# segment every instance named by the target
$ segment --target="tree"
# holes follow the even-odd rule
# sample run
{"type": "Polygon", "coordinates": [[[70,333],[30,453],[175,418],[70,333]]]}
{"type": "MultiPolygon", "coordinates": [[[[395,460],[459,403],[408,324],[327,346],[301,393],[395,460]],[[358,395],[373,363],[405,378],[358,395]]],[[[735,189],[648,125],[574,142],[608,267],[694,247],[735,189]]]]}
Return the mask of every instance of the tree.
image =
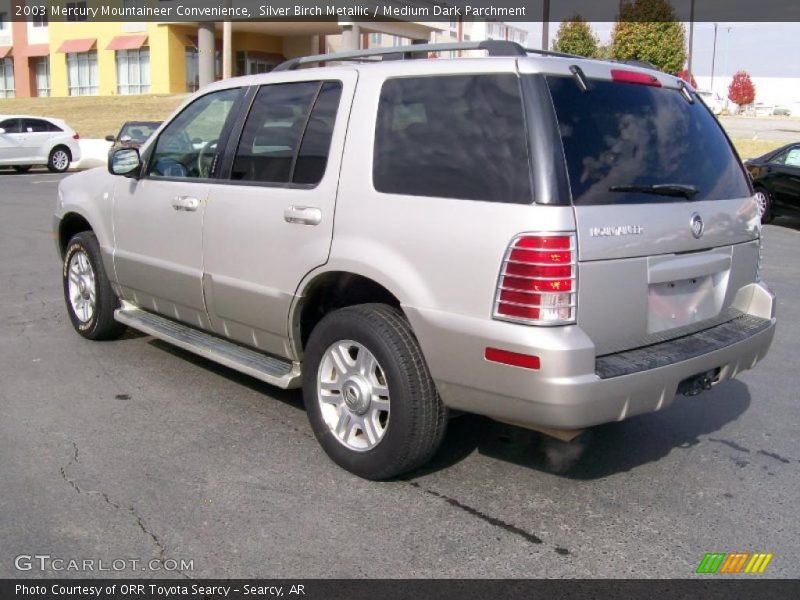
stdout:
{"type": "Polygon", "coordinates": [[[756,93],[755,86],[752,81],[750,76],[747,72],[742,70],[734,74],[733,78],[728,90],[728,98],[734,103],[740,106],[750,104],[754,102],[756,93]]]}
{"type": "Polygon", "coordinates": [[[693,88],[697,89],[697,83],[693,73],[690,77],[687,69],[683,69],[678,73],[678,77],[683,80],[690,84],[693,88]]]}
{"type": "Polygon", "coordinates": [[[581,16],[576,14],[570,20],[564,21],[560,24],[553,47],[555,51],[587,57],[592,57],[596,55],[599,41],[589,25],[581,16]]]}
{"type": "Polygon", "coordinates": [[[686,51],[685,31],[683,24],[677,21],[674,11],[668,0],[623,0],[620,6],[619,21],[614,25],[611,44],[613,57],[622,60],[639,60],[649,62],[668,73],[675,74],[682,69],[687,56],[686,51]]]}

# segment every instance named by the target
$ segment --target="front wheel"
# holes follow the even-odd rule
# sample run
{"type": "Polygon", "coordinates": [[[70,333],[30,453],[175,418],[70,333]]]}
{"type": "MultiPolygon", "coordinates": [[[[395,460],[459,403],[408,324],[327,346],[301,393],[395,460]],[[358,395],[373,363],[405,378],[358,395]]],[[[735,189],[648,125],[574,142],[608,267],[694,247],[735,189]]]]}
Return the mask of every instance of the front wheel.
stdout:
{"type": "Polygon", "coordinates": [[[440,446],[447,424],[447,411],[439,397],[419,346],[407,321],[399,310],[383,304],[365,304],[340,309],[328,314],[312,331],[305,354],[304,400],[310,424],[316,437],[330,458],[344,469],[367,479],[384,480],[415,469],[429,460],[440,446]]]}
{"type": "Polygon", "coordinates": [[[772,203],[770,195],[766,189],[759,187],[755,189],[755,197],[761,216],[761,223],[769,223],[775,218],[772,209],[772,203]]]}
{"type": "Polygon", "coordinates": [[[69,316],[75,330],[85,338],[93,340],[104,340],[118,338],[124,331],[126,327],[114,320],[114,312],[119,305],[119,300],[111,287],[103,265],[98,242],[93,232],[82,232],[74,236],[68,244],[64,257],[62,275],[64,295],[69,316]]]}
{"type": "Polygon", "coordinates": [[[54,173],[62,173],[68,170],[71,160],[71,154],[69,149],[63,146],[56,146],[50,153],[47,166],[50,171],[54,173]]]}

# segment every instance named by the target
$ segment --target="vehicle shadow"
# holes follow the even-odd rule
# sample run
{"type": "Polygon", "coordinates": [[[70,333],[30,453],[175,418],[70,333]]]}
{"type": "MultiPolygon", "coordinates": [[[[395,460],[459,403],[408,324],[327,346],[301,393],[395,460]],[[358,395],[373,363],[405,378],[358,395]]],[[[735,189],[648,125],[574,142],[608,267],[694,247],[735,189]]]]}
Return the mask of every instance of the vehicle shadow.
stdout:
{"type": "Polygon", "coordinates": [[[155,338],[147,342],[152,346],[206,370],[210,371],[228,380],[268,397],[267,400],[277,400],[298,410],[305,411],[302,398],[302,389],[285,390],[260,381],[252,377],[188,351],[161,340],[155,338]]]}
{"type": "Polygon", "coordinates": [[[777,226],[800,230],[800,218],[794,216],[784,215],[775,217],[771,224],[777,226]]]}
{"type": "Polygon", "coordinates": [[[467,415],[452,420],[441,449],[430,463],[413,475],[417,476],[442,470],[454,465],[476,451],[483,455],[528,468],[552,473],[553,455],[548,459],[548,452],[564,453],[562,465],[571,464],[571,468],[558,474],[562,477],[579,480],[592,480],[631,470],[664,457],[673,451],[698,445],[701,437],[718,431],[728,423],[735,421],[748,409],[751,399],[747,386],[739,381],[733,380],[722,384],[711,391],[696,397],[677,397],[672,405],[662,411],[592,428],[574,444],[552,443],[551,439],[537,432],[496,422],[482,417],[467,415]]]}
{"type": "MultiPolygon", "coordinates": [[[[447,469],[476,453],[538,471],[553,473],[553,450],[565,453],[560,466],[570,465],[570,469],[557,473],[561,477],[578,480],[592,480],[631,470],[645,464],[659,460],[675,450],[685,449],[699,444],[701,437],[715,432],[739,418],[749,408],[751,397],[747,386],[737,379],[723,383],[710,391],[695,397],[677,396],[672,405],[662,411],[592,428],[574,444],[563,445],[538,432],[497,422],[477,415],[465,414],[451,419],[441,448],[430,462],[409,475],[416,477],[447,469]]],[[[267,401],[275,399],[299,411],[305,411],[301,390],[283,390],[160,340],[152,339],[146,343],[265,396],[267,401]]]]}

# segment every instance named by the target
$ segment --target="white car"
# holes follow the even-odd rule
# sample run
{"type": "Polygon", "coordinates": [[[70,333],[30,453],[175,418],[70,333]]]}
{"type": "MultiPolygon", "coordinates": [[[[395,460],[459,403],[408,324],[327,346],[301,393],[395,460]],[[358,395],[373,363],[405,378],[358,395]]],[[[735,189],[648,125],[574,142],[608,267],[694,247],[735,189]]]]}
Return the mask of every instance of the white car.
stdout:
{"type": "Polygon", "coordinates": [[[703,101],[715,115],[720,115],[723,111],[725,107],[725,103],[723,98],[718,93],[705,90],[698,90],[697,93],[703,101]]]}
{"type": "Polygon", "coordinates": [[[66,171],[72,162],[80,161],[79,135],[62,120],[35,116],[0,115],[0,166],[12,167],[20,173],[27,172],[32,166],[45,165],[52,172],[60,173],[66,171]]]}

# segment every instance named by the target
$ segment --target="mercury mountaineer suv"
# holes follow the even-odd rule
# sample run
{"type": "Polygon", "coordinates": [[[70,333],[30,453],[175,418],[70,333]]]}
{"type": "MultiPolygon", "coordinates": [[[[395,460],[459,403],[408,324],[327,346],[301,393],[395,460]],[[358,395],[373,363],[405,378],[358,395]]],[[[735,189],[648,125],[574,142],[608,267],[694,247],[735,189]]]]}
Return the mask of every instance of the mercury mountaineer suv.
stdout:
{"type": "Polygon", "coordinates": [[[695,394],[753,367],[768,351],[775,329],[775,301],[760,275],[760,217],[749,180],[727,136],[695,90],[677,78],[638,66],[528,50],[509,42],[474,42],[371,50],[290,59],[270,73],[218,82],[193,95],[140,149],[117,149],[105,170],[77,174],[61,181],[54,224],[68,314],[79,335],[95,340],[117,338],[127,325],[281,388],[301,388],[311,428],[327,454],[343,468],[369,479],[387,479],[425,464],[439,447],[450,415],[467,411],[568,439],[585,428],[666,408],[678,393],[695,394]],[[486,50],[488,56],[433,60],[438,51],[486,50]]]}

